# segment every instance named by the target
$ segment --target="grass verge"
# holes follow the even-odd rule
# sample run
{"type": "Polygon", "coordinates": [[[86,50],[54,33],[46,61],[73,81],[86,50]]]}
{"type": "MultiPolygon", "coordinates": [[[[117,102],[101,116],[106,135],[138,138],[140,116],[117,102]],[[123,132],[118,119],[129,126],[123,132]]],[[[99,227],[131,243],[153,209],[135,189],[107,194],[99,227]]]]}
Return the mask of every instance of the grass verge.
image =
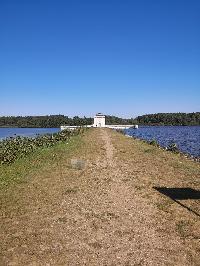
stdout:
{"type": "Polygon", "coordinates": [[[66,161],[68,155],[73,151],[82,145],[83,145],[83,141],[80,135],[71,137],[68,141],[56,144],[57,145],[47,148],[40,148],[23,158],[19,159],[12,164],[8,165],[0,165],[0,190],[11,185],[27,182],[36,172],[41,170],[44,171],[57,168],[61,165],[63,161],[66,161]]]}

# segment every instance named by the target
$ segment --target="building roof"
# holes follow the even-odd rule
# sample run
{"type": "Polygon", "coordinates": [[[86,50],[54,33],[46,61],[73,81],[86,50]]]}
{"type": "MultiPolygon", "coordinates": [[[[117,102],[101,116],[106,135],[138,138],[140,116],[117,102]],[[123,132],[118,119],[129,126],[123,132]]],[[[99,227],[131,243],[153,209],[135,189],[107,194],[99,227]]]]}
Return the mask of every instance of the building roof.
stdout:
{"type": "Polygon", "coordinates": [[[97,113],[96,116],[105,116],[101,113],[97,113]]]}

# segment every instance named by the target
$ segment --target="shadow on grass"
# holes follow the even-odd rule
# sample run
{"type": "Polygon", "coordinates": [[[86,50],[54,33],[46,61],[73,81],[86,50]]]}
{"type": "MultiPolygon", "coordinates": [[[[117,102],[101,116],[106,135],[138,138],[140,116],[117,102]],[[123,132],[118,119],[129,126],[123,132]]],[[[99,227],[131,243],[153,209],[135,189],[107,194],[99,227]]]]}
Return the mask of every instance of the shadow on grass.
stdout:
{"type": "Polygon", "coordinates": [[[196,200],[200,199],[200,191],[190,188],[175,188],[157,187],[152,187],[156,190],[162,194],[169,197],[170,198],[174,201],[181,206],[185,208],[189,211],[193,213],[199,217],[200,217],[200,214],[188,207],[179,201],[182,200],[196,200]]]}

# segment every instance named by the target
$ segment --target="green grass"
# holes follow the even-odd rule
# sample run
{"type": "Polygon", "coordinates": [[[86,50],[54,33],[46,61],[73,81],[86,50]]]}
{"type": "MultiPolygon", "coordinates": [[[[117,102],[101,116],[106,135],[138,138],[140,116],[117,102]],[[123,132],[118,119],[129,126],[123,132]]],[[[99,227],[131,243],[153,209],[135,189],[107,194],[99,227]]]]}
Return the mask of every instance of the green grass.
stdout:
{"type": "Polygon", "coordinates": [[[18,159],[13,163],[9,165],[0,165],[0,189],[7,187],[7,186],[26,182],[38,171],[42,170],[44,171],[50,169],[54,169],[64,160],[66,160],[67,156],[73,151],[79,148],[84,143],[80,135],[71,137],[68,141],[63,143],[59,143],[54,146],[47,148],[40,148],[23,158],[18,159]]]}

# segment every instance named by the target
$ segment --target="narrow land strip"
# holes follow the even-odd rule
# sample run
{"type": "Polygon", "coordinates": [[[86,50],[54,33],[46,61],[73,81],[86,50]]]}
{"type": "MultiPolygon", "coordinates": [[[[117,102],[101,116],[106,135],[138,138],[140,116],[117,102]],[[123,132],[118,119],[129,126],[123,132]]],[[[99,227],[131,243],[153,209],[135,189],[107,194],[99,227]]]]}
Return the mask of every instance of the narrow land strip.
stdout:
{"type": "Polygon", "coordinates": [[[199,265],[200,237],[199,199],[181,199],[182,206],[155,188],[189,188],[197,191],[200,187],[200,169],[199,164],[185,160],[177,155],[165,152],[140,141],[131,139],[108,129],[94,129],[88,131],[83,138],[83,143],[78,147],[69,153],[63,153],[55,163],[46,168],[41,168],[24,183],[20,184],[1,193],[2,201],[2,214],[0,234],[1,238],[1,265],[156,265],[199,265]],[[88,161],[85,170],[72,170],[69,163],[71,158],[79,158],[88,161]]]}

